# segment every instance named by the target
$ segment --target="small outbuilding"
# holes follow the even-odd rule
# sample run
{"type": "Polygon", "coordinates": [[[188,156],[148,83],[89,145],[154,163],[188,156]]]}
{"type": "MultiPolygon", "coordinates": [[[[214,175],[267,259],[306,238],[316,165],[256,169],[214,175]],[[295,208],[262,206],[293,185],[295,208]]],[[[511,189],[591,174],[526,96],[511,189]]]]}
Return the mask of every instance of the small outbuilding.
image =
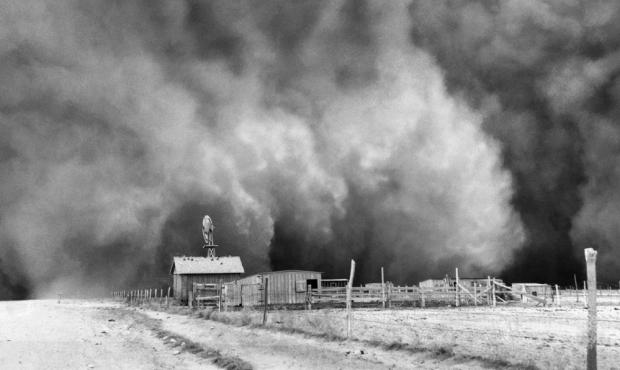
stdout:
{"type": "MultiPolygon", "coordinates": [[[[443,289],[454,288],[456,285],[456,279],[446,276],[445,278],[441,279],[429,279],[419,282],[418,286],[423,289],[443,289]]],[[[466,277],[464,278],[459,278],[459,284],[466,288],[477,286],[475,287],[487,287],[489,283],[489,278],[485,277],[478,277],[476,278],[466,277]]],[[[504,284],[503,280],[495,277],[495,281],[501,284],[504,284]]]]}
{"type": "Polygon", "coordinates": [[[524,302],[527,302],[528,298],[518,293],[521,292],[526,293],[536,297],[545,298],[551,298],[553,294],[553,290],[551,285],[547,284],[537,283],[513,283],[511,287],[513,291],[513,297],[520,299],[524,302]]]}
{"type": "Polygon", "coordinates": [[[216,257],[184,257],[174,257],[170,271],[173,280],[172,284],[174,297],[183,302],[187,302],[189,294],[192,291],[194,283],[203,284],[217,284],[221,282],[225,283],[239,279],[244,272],[240,257],[236,256],[216,257]]]}
{"type": "Polygon", "coordinates": [[[443,279],[429,279],[422,281],[418,283],[418,286],[423,289],[446,289],[450,287],[451,286],[451,282],[449,278],[445,278],[443,279]]]}
{"type": "Polygon", "coordinates": [[[281,271],[271,271],[253,275],[228,283],[224,285],[227,305],[249,307],[263,304],[265,279],[267,282],[267,286],[268,304],[284,305],[293,304],[301,304],[305,303],[308,286],[312,289],[319,289],[322,285],[322,272],[297,270],[285,270],[281,271]]]}

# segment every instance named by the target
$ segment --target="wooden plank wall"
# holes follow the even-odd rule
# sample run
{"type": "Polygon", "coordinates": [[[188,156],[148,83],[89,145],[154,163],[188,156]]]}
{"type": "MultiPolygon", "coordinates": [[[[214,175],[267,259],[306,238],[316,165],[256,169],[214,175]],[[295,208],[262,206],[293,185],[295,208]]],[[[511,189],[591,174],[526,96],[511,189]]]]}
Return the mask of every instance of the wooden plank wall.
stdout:
{"type": "Polygon", "coordinates": [[[296,292],[296,281],[301,280],[316,279],[319,287],[321,287],[321,274],[316,272],[296,271],[288,271],[284,272],[277,272],[264,275],[269,278],[268,289],[268,296],[270,304],[296,304],[305,302],[306,292],[296,292]]]}
{"type": "Polygon", "coordinates": [[[213,283],[217,284],[221,281],[225,283],[236,280],[240,277],[240,274],[182,274],[184,275],[176,274],[173,277],[174,298],[181,300],[187,300],[189,294],[188,292],[192,290],[194,283],[213,283]]]}
{"type": "Polygon", "coordinates": [[[262,305],[263,295],[262,287],[263,285],[263,277],[269,278],[268,289],[268,298],[269,304],[296,304],[305,303],[306,296],[306,292],[296,292],[296,281],[300,280],[305,281],[309,279],[316,279],[320,290],[321,284],[321,274],[317,272],[301,271],[284,271],[280,272],[270,272],[259,275],[254,275],[226,284],[226,296],[227,304],[233,306],[241,305],[247,307],[262,305]]]}

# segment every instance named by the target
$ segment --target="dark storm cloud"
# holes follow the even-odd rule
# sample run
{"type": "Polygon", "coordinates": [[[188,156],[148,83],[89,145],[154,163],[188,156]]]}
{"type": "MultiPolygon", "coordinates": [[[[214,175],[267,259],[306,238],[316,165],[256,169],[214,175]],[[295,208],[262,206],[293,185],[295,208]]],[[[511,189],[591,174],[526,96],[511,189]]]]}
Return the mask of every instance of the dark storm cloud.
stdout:
{"type": "MultiPolygon", "coordinates": [[[[466,273],[495,273],[509,266],[523,239],[521,221],[509,203],[523,195],[513,193],[513,178],[502,167],[500,133],[483,131],[483,113],[505,114],[501,99],[470,102],[446,92],[444,77],[428,45],[410,42],[411,21],[405,2],[227,1],[144,1],[140,2],[60,1],[51,6],[46,1],[19,1],[0,4],[0,128],[1,220],[3,297],[43,296],[60,292],[104,292],[112,286],[150,286],[164,282],[172,254],[201,254],[200,223],[204,213],[214,217],[219,254],[240,254],[248,272],[285,268],[318,269],[341,278],[351,257],[359,260],[360,281],[375,279],[382,264],[390,280],[407,282],[430,275],[442,276],[457,264],[466,273]]],[[[512,117],[538,130],[537,113],[514,108],[512,117]]],[[[480,97],[489,87],[475,86],[480,97]]],[[[448,72],[449,87],[457,86],[448,72]]]]}
{"type": "Polygon", "coordinates": [[[511,202],[520,215],[528,235],[528,240],[516,261],[506,269],[505,278],[568,283],[574,273],[583,274],[583,247],[595,247],[601,251],[602,279],[607,282],[617,280],[613,272],[620,260],[620,252],[615,244],[617,239],[618,191],[618,124],[616,87],[619,67],[618,6],[617,2],[510,1],[498,2],[490,1],[416,2],[409,7],[412,20],[411,34],[413,43],[434,55],[446,74],[446,80],[451,92],[466,97],[471,105],[485,113],[484,130],[502,142],[504,166],[512,172],[516,190],[511,202]]]}

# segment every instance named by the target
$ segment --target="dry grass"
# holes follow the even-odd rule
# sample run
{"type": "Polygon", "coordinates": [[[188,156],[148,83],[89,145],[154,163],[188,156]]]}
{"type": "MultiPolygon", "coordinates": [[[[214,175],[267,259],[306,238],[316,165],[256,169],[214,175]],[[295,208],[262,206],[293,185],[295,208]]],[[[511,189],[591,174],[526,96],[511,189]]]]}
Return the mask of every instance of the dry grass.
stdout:
{"type": "MultiPolygon", "coordinates": [[[[161,327],[161,320],[153,319],[139,312],[122,309],[116,309],[117,314],[121,317],[130,316],[133,321],[148,328],[155,333],[157,337],[163,340],[165,344],[182,352],[187,352],[209,360],[218,367],[229,370],[250,370],[253,368],[251,364],[236,356],[228,356],[223,354],[217,350],[200,344],[180,335],[166,330],[161,327]]],[[[153,309],[157,308],[158,310],[176,314],[189,314],[193,311],[185,307],[173,306],[167,308],[154,305],[153,309]]]]}
{"type": "MultiPolygon", "coordinates": [[[[189,315],[230,325],[239,326],[253,327],[295,334],[332,341],[347,341],[344,317],[341,310],[335,312],[328,310],[314,311],[308,314],[303,311],[273,311],[269,312],[266,326],[262,325],[263,312],[253,310],[246,310],[222,312],[212,309],[190,309],[186,307],[178,306],[162,307],[155,305],[149,308],[176,314],[189,315]]],[[[401,338],[388,342],[382,337],[373,337],[369,339],[351,338],[347,340],[391,351],[404,351],[412,353],[425,353],[434,358],[442,360],[450,358],[456,362],[474,360],[478,361],[491,368],[502,369],[537,369],[534,359],[519,363],[511,363],[505,359],[510,357],[499,348],[490,348],[486,351],[484,356],[456,353],[455,349],[458,338],[450,334],[442,338],[436,338],[432,341],[421,341],[418,332],[407,338],[407,342],[403,342],[401,338]]]]}

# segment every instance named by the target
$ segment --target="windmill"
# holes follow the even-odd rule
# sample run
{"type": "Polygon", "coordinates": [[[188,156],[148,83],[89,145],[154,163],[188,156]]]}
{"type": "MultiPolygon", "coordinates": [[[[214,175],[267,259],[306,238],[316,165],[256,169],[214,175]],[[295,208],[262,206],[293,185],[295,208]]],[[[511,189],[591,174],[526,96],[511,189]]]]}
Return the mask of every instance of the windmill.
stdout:
{"type": "Polygon", "coordinates": [[[205,215],[202,222],[202,232],[205,243],[202,247],[207,249],[207,257],[216,257],[215,248],[218,246],[214,244],[214,225],[212,220],[209,215],[205,215]]]}

